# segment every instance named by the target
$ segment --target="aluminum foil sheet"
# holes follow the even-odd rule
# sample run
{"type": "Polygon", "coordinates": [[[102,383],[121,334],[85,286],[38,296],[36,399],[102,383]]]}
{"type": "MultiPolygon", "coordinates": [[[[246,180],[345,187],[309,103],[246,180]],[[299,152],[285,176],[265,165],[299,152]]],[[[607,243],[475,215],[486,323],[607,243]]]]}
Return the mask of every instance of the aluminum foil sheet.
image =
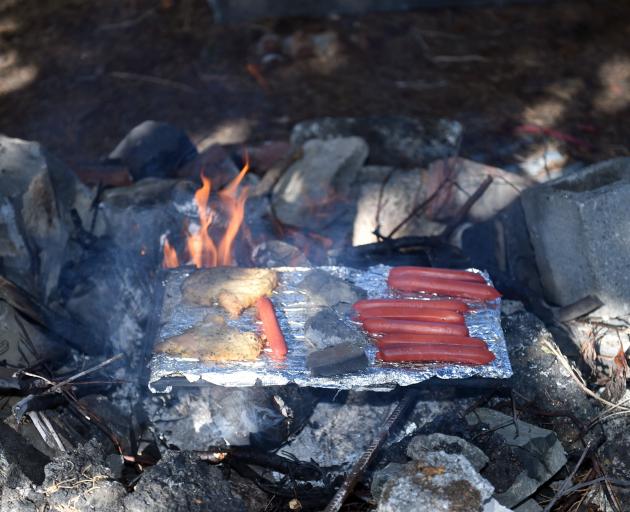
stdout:
{"type": "MultiPolygon", "coordinates": [[[[285,267],[276,269],[279,274],[279,283],[271,298],[288,346],[287,358],[281,362],[270,359],[267,349],[255,362],[206,362],[158,353],[151,358],[149,387],[155,392],[155,383],[163,378],[184,377],[188,382],[200,384],[208,383],[231,387],[284,385],[289,383],[323,388],[388,390],[397,385],[411,385],[436,377],[442,379],[458,379],[477,377],[500,379],[510,377],[512,372],[505,341],[500,322],[500,299],[486,304],[469,303],[471,310],[466,316],[466,322],[471,336],[483,338],[497,358],[489,365],[477,366],[437,363],[384,363],[375,360],[376,348],[367,342],[365,350],[370,363],[367,369],[360,372],[332,377],[313,377],[306,367],[305,360],[309,350],[304,341],[304,323],[313,312],[308,306],[307,298],[297,285],[312,268],[285,267]]],[[[186,267],[168,271],[163,282],[164,294],[156,343],[181,333],[201,322],[211,309],[188,304],[182,300],[180,286],[193,270],[186,267]]],[[[387,288],[386,279],[391,266],[380,265],[361,270],[338,266],[318,267],[365,290],[369,298],[395,297],[394,293],[387,288]]],[[[261,330],[254,316],[254,308],[249,308],[237,319],[227,321],[233,326],[249,331],[261,330]]],[[[475,269],[469,269],[482,274],[490,284],[488,274],[475,269]]],[[[419,299],[428,300],[436,297],[416,295],[419,299]]]]}

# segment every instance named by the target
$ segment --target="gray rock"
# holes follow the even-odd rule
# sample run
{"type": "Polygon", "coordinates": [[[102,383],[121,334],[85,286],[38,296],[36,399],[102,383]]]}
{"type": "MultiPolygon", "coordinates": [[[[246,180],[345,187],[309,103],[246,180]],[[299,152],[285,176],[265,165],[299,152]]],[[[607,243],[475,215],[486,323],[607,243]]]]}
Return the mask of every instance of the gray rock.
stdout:
{"type": "Polygon", "coordinates": [[[450,220],[461,208],[487,177],[493,178],[492,183],[470,209],[467,218],[474,222],[481,222],[492,218],[509,205],[519,198],[521,192],[531,186],[534,182],[524,177],[505,171],[501,169],[463,158],[454,158],[437,160],[431,163],[426,171],[425,188],[425,196],[429,197],[435,193],[438,193],[425,214],[430,219],[437,221],[450,220]],[[457,185],[440,187],[447,178],[457,185]]]}
{"type": "Polygon", "coordinates": [[[525,284],[530,288],[542,295],[542,289],[523,209],[519,200],[515,200],[489,220],[473,223],[463,229],[461,233],[461,241],[454,241],[470,259],[472,266],[489,270],[496,269],[511,277],[517,282],[525,284]]]}
{"type": "Polygon", "coordinates": [[[506,507],[501,504],[495,499],[494,498],[484,505],[483,512],[512,512],[512,509],[510,509],[506,507]]]}
{"type": "Polygon", "coordinates": [[[310,369],[312,375],[328,377],[338,375],[357,372],[366,369],[370,364],[363,348],[351,342],[344,342],[315,351],[308,354],[306,358],[306,367],[310,369]]]}
{"type": "Polygon", "coordinates": [[[549,300],[561,306],[571,304],[588,295],[594,294],[604,302],[604,306],[597,311],[597,315],[617,316],[630,313],[630,274],[628,270],[627,254],[630,250],[630,227],[627,222],[630,197],[630,158],[619,158],[596,164],[534,188],[523,194],[522,201],[543,286],[549,300]]]}
{"type": "Polygon", "coordinates": [[[360,299],[365,298],[365,291],[325,271],[317,269],[308,272],[300,283],[298,283],[298,288],[305,293],[305,298],[311,307],[333,307],[340,303],[353,304],[360,299]]]}
{"type": "Polygon", "coordinates": [[[529,499],[518,506],[514,508],[514,512],[542,512],[543,508],[533,499],[529,499]]]}
{"type": "Polygon", "coordinates": [[[368,145],[359,137],[348,137],[328,140],[311,140],[304,144],[302,158],[290,166],[273,189],[272,205],[279,220],[287,225],[312,229],[319,228],[329,222],[332,217],[340,214],[337,207],[344,209],[340,198],[346,199],[352,196],[355,179],[368,154],[368,145]]]}
{"type": "Polygon", "coordinates": [[[351,325],[343,321],[335,311],[329,308],[323,308],[314,315],[308,318],[305,324],[305,341],[312,349],[320,349],[345,342],[350,342],[360,345],[366,341],[365,335],[355,325],[351,325]]]}
{"type": "Polygon", "coordinates": [[[311,139],[328,139],[340,137],[358,136],[364,139],[371,149],[368,162],[372,165],[416,166],[427,164],[436,159],[451,156],[454,152],[463,128],[459,122],[443,119],[432,121],[422,121],[418,119],[405,117],[332,118],[328,117],[302,121],[294,126],[291,136],[292,144],[300,145],[311,139]]]}
{"type": "Polygon", "coordinates": [[[449,454],[461,454],[470,462],[477,471],[480,471],[489,461],[488,457],[477,447],[462,438],[455,436],[446,435],[439,433],[427,435],[419,435],[414,437],[409,444],[407,448],[407,454],[411,459],[420,460],[425,453],[433,451],[442,451],[449,454]]]}
{"type": "Polygon", "coordinates": [[[39,143],[10,138],[0,135],[0,263],[4,276],[38,297],[46,299],[56,287],[61,268],[77,254],[77,249],[68,243],[74,227],[71,211],[75,211],[85,227],[91,220],[90,206],[93,196],[86,187],[82,185],[72,171],[49,154],[39,143]]]}
{"type": "MultiPolygon", "coordinates": [[[[613,414],[612,418],[602,422],[603,432],[606,438],[598,453],[599,459],[602,464],[605,474],[610,478],[626,479],[630,473],[630,436],[627,435],[630,428],[630,420],[627,414],[623,413],[616,415],[613,414]]],[[[622,487],[615,487],[615,493],[622,504],[630,503],[630,489],[622,487]]],[[[626,405],[630,402],[630,390],[626,390],[624,396],[618,401],[626,405]]],[[[605,501],[601,497],[597,500],[597,496],[593,496],[591,501],[598,505],[601,509],[605,509],[602,503],[597,503],[597,501],[605,501]]]]}
{"type": "MultiPolygon", "coordinates": [[[[406,170],[384,167],[366,166],[360,173],[360,184],[356,215],[354,220],[352,242],[354,246],[376,242],[377,238],[374,232],[377,227],[377,212],[378,214],[378,226],[382,235],[389,235],[395,227],[407,217],[417,205],[425,199],[424,187],[422,177],[422,170],[417,168],[406,170]],[[379,198],[381,198],[380,211],[379,208],[379,198]]],[[[445,225],[426,219],[423,215],[418,215],[408,221],[397,233],[395,237],[413,235],[418,236],[438,234],[445,225]]]]}
{"type": "Polygon", "coordinates": [[[96,238],[72,264],[64,267],[60,276],[59,298],[68,312],[112,343],[115,351],[127,353],[132,361],[142,356],[141,344],[147,320],[154,305],[146,298],[153,295],[153,281],[150,276],[162,261],[161,237],[166,233],[179,233],[186,215],[178,210],[191,203],[194,187],[192,183],[152,178],[148,178],[129,186],[107,190],[103,194],[93,232],[96,238]]]}
{"type": "MultiPolygon", "coordinates": [[[[550,412],[557,411],[560,403],[562,408],[570,410],[580,422],[587,423],[599,413],[598,409],[577,384],[566,369],[550,351],[548,347],[557,347],[551,334],[537,317],[528,312],[520,311],[502,318],[502,325],[513,371],[513,389],[536,405],[539,409],[550,412]]],[[[553,430],[567,449],[581,450],[580,432],[571,419],[564,417],[548,417],[553,430]]],[[[594,440],[596,436],[593,431],[585,436],[587,440],[594,440]]]]}
{"type": "Polygon", "coordinates": [[[416,460],[403,464],[392,463],[374,474],[371,489],[373,495],[378,502],[376,510],[380,512],[398,512],[404,510],[419,510],[453,512],[481,512],[492,500],[493,486],[481,476],[464,456],[442,452],[425,452],[416,460]]]}
{"type": "Polygon", "coordinates": [[[41,484],[45,479],[44,466],[51,460],[45,455],[30,445],[26,439],[6,424],[0,422],[0,489],[7,488],[15,488],[21,485],[27,485],[30,483],[41,484]]]}
{"type": "Polygon", "coordinates": [[[33,323],[7,302],[0,300],[0,359],[4,364],[14,368],[29,366],[44,358],[52,360],[65,357],[68,347],[56,341],[41,328],[33,323]]]}
{"type": "Polygon", "coordinates": [[[164,122],[146,121],[133,128],[109,155],[108,160],[113,162],[126,164],[135,181],[152,176],[162,178],[175,177],[175,171],[183,165],[197,157],[197,150],[183,130],[164,122]]]}
{"type": "Polygon", "coordinates": [[[289,386],[278,388],[269,387],[235,388],[227,388],[220,386],[209,386],[197,390],[192,394],[188,388],[176,389],[169,395],[159,395],[146,402],[147,413],[158,434],[168,445],[172,445],[182,450],[204,450],[210,445],[247,445],[251,444],[276,445],[283,441],[295,426],[300,424],[312,412],[312,397],[309,391],[289,386]]]}
{"type": "Polygon", "coordinates": [[[267,267],[293,266],[302,267],[308,267],[312,266],[310,262],[301,250],[291,244],[278,240],[268,240],[255,247],[252,254],[252,257],[256,266],[267,267]]]}
{"type": "Polygon", "coordinates": [[[124,511],[129,512],[144,512],[148,510],[159,512],[169,512],[175,510],[184,510],[193,512],[202,512],[247,511],[245,504],[237,495],[233,494],[228,481],[224,479],[220,469],[200,461],[192,454],[185,452],[167,452],[157,465],[147,469],[131,494],[126,497],[124,511]]]}
{"type": "Polygon", "coordinates": [[[304,428],[283,450],[302,460],[314,460],[322,466],[344,465],[346,467],[355,462],[377,437],[392,408],[391,398],[387,393],[369,392],[349,392],[345,401],[338,395],[330,401],[319,401],[304,428]]]}
{"type": "Polygon", "coordinates": [[[105,512],[123,510],[122,499],[126,496],[127,492],[122,484],[114,480],[111,471],[105,462],[106,454],[94,440],[79,447],[73,452],[63,454],[45,466],[46,478],[41,487],[45,490],[46,503],[51,510],[95,510],[105,512]]]}
{"type": "MultiPolygon", "coordinates": [[[[465,416],[467,421],[471,425],[482,425],[499,438],[501,443],[511,448],[512,457],[508,458],[512,471],[518,473],[508,489],[503,492],[498,492],[495,496],[500,503],[509,507],[516,505],[530,496],[542,485],[555,475],[567,463],[567,457],[565,451],[554,432],[517,420],[518,430],[511,417],[497,411],[486,408],[479,408],[465,416]]],[[[491,457],[496,466],[498,461],[498,457],[491,457]]],[[[507,457],[505,452],[501,459],[504,463],[507,457]]]]}

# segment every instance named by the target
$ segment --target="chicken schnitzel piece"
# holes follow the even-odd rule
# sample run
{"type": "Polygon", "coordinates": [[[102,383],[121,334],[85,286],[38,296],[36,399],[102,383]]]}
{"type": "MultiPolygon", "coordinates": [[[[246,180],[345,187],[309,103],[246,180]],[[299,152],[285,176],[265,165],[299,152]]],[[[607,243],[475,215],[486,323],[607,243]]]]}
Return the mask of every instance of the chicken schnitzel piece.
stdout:
{"type": "Polygon", "coordinates": [[[190,329],[179,335],[169,338],[155,346],[155,351],[165,353],[176,356],[194,358],[204,361],[251,361],[256,359],[260,354],[263,348],[263,340],[253,332],[244,332],[228,327],[221,317],[205,318],[204,322],[190,329]]]}
{"type": "Polygon", "coordinates": [[[259,268],[219,267],[198,269],[186,279],[182,285],[182,295],[187,302],[205,306],[210,306],[217,302],[233,317],[239,316],[243,310],[253,305],[259,297],[270,295],[277,284],[277,274],[275,270],[259,268]]]}

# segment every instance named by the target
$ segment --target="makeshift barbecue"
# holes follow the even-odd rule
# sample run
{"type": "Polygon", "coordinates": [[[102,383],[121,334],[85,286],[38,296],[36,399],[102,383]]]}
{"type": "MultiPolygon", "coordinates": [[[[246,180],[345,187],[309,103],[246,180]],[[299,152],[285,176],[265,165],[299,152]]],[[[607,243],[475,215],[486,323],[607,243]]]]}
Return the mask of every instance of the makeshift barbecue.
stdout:
{"type": "Polygon", "coordinates": [[[345,389],[388,389],[395,385],[411,385],[434,377],[442,379],[463,379],[469,377],[500,379],[510,377],[512,373],[500,321],[500,296],[485,273],[475,269],[438,274],[435,269],[378,265],[362,270],[339,266],[309,268],[239,269],[250,274],[251,286],[238,285],[238,270],[220,267],[199,270],[183,267],[165,271],[162,283],[163,301],[156,311],[155,351],[150,363],[150,389],[160,391],[178,382],[229,386],[280,385],[293,383],[304,386],[345,389]],[[225,287],[218,285],[216,275],[228,271],[225,287]],[[254,340],[267,338],[266,349],[254,340]]]}

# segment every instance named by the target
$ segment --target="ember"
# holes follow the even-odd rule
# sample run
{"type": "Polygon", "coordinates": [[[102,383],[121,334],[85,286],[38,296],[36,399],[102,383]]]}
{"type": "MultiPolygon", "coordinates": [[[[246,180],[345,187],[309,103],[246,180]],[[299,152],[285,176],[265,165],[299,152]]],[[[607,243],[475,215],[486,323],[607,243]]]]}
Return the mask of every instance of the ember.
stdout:
{"type": "MultiPolygon", "coordinates": [[[[232,249],[234,241],[243,222],[248,191],[248,187],[239,187],[249,169],[249,163],[247,161],[237,176],[222,190],[217,195],[228,217],[228,222],[224,233],[217,247],[210,235],[209,231],[215,216],[215,212],[209,208],[208,203],[211,195],[212,185],[210,178],[201,173],[202,187],[196,191],[194,198],[199,218],[199,225],[196,230],[189,224],[187,229],[185,254],[187,258],[187,263],[199,268],[219,266],[230,266],[234,264],[232,249]]],[[[167,237],[165,237],[163,247],[163,268],[175,268],[181,265],[176,249],[171,245],[167,237]]]]}

